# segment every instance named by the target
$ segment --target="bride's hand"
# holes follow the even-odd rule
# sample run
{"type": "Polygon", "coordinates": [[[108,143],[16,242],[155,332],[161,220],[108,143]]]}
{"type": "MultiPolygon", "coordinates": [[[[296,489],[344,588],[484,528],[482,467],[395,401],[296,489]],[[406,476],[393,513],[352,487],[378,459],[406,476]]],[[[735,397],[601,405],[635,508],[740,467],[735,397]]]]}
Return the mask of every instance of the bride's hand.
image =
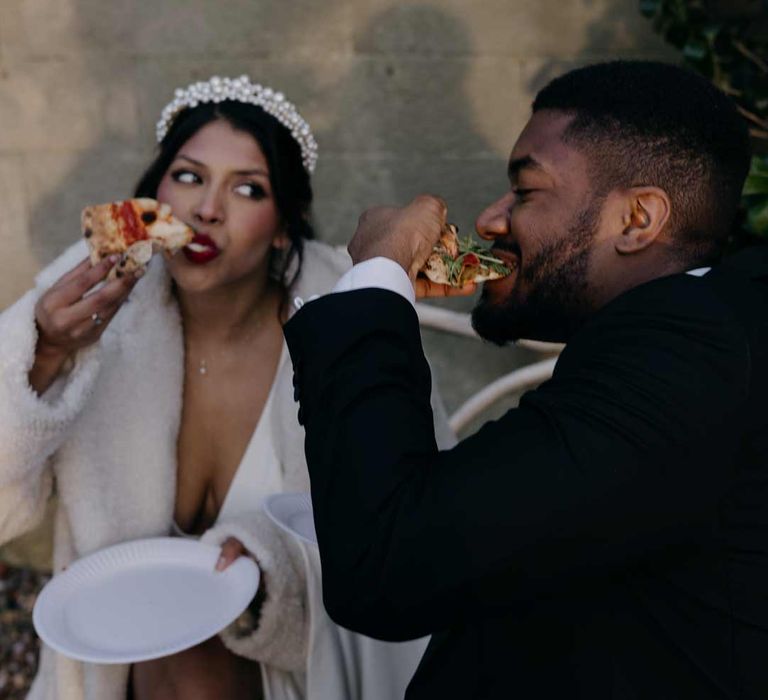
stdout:
{"type": "MultiPolygon", "coordinates": [[[[250,552],[246,548],[241,541],[233,537],[228,537],[222,545],[220,554],[214,570],[222,572],[241,556],[247,556],[254,560],[258,567],[258,562],[255,556],[250,552]]],[[[261,607],[265,599],[266,593],[266,585],[264,572],[260,570],[259,585],[257,593],[249,606],[249,610],[258,618],[261,607]]]]}
{"type": "Polygon", "coordinates": [[[107,282],[101,289],[94,291],[94,286],[103,281],[119,257],[111,256],[92,267],[87,258],[60,278],[38,300],[35,310],[35,318],[38,329],[38,349],[52,353],[57,352],[63,355],[68,355],[97,341],[125,300],[138,279],[137,275],[129,275],[107,282]]]}
{"type": "Polygon", "coordinates": [[[215,567],[216,571],[223,571],[231,565],[235,560],[241,556],[248,556],[256,561],[255,557],[247,550],[241,541],[233,537],[228,537],[222,545],[220,554],[215,567]]]}
{"type": "Polygon", "coordinates": [[[111,256],[92,266],[87,258],[56,281],[39,299],[35,308],[35,318],[38,334],[34,363],[29,375],[30,384],[40,395],[46,390],[58,375],[66,359],[78,350],[97,342],[129,294],[142,273],[132,274],[109,281],[101,288],[94,291],[94,287],[105,279],[119,257],[111,256]]]}

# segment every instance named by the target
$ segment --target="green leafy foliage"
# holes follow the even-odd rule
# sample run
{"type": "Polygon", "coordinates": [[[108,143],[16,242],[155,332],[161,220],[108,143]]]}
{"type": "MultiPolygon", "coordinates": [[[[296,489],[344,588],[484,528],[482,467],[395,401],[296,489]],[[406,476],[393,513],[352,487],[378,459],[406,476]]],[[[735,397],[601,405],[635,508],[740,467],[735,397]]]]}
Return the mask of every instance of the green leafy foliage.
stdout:
{"type": "Polygon", "coordinates": [[[758,237],[768,241],[768,1],[759,0],[640,0],[639,7],[641,14],[650,19],[655,30],[669,43],[680,50],[684,64],[707,77],[734,100],[750,129],[755,154],[743,193],[744,222],[741,237],[748,239],[758,237]]]}

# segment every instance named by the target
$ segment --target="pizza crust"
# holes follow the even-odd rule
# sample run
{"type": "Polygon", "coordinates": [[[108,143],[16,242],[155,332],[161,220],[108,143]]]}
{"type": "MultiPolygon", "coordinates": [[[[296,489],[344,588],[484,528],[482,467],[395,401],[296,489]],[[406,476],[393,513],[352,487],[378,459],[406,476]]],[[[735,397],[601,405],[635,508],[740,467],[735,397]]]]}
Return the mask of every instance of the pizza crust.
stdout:
{"type": "Polygon", "coordinates": [[[91,265],[94,265],[110,255],[123,253],[126,249],[121,239],[117,222],[113,220],[107,205],[85,207],[81,215],[81,221],[82,231],[89,248],[91,265]]]}
{"type": "Polygon", "coordinates": [[[448,268],[443,258],[442,254],[433,252],[429,257],[420,272],[424,274],[429,280],[438,284],[449,284],[448,268]]]}
{"type": "Polygon", "coordinates": [[[94,265],[110,255],[121,255],[120,259],[110,272],[109,278],[113,279],[145,267],[156,250],[164,250],[174,253],[192,241],[194,233],[188,226],[172,215],[170,206],[150,198],[138,198],[85,207],[81,215],[82,231],[88,245],[91,264],[94,265]]]}
{"type": "Polygon", "coordinates": [[[112,267],[107,277],[108,280],[119,278],[145,267],[149,262],[153,253],[153,245],[151,241],[147,240],[138,241],[130,246],[121,257],[117,264],[112,267]]]}

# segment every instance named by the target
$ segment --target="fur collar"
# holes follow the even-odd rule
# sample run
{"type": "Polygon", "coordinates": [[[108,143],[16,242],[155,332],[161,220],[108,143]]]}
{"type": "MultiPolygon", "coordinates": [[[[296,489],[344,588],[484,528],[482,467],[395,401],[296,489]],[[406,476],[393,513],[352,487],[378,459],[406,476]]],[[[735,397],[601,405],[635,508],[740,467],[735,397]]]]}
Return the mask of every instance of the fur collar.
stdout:
{"type": "MultiPolygon", "coordinates": [[[[175,497],[176,443],[181,414],[183,382],[183,336],[178,307],[170,292],[170,280],[162,260],[157,256],[93,351],[99,355],[100,367],[91,394],[67,442],[61,447],[54,464],[61,502],[66,512],[75,552],[80,556],[115,543],[136,538],[167,534],[173,515],[175,497]]],[[[303,453],[303,430],[298,426],[292,392],[290,371],[276,378],[274,436],[276,451],[283,467],[285,491],[309,488],[303,453]]],[[[316,242],[307,242],[302,274],[291,289],[291,299],[327,293],[351,263],[346,253],[316,242]]],[[[77,244],[38,277],[39,286],[47,287],[85,255],[85,244],[77,244]]]]}

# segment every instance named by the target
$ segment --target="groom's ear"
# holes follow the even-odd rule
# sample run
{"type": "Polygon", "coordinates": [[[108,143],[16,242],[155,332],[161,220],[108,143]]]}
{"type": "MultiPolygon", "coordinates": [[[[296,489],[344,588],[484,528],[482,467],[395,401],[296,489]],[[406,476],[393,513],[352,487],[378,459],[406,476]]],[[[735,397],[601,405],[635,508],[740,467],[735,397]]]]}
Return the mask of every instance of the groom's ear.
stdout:
{"type": "Polygon", "coordinates": [[[623,255],[636,253],[648,248],[662,236],[671,212],[671,203],[668,195],[662,188],[648,186],[631,188],[625,191],[623,206],[623,211],[621,232],[615,238],[615,248],[618,253],[623,255]]]}

